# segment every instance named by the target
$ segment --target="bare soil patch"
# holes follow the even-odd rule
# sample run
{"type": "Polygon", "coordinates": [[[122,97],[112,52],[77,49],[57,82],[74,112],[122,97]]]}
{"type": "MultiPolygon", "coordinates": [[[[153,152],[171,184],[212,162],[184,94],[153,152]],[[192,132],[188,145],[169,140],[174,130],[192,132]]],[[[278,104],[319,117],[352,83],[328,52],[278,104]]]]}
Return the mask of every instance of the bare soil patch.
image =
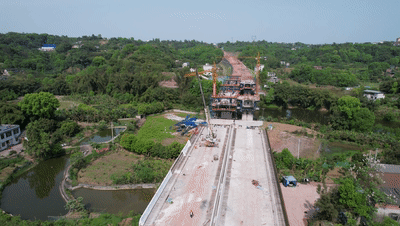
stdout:
{"type": "Polygon", "coordinates": [[[112,153],[108,155],[101,157],[93,162],[88,166],[84,169],[81,169],[78,173],[78,183],[88,184],[95,185],[112,185],[111,174],[122,174],[130,170],[132,166],[132,164],[136,163],[139,159],[143,159],[143,156],[139,156],[133,153],[124,150],[120,150],[120,151],[112,153]]]}
{"type": "MultiPolygon", "coordinates": [[[[289,221],[289,225],[294,225],[298,226],[307,225],[307,221],[306,218],[311,215],[312,215],[315,210],[314,207],[315,202],[319,199],[320,195],[317,192],[318,183],[322,185],[321,183],[312,182],[308,184],[299,184],[295,187],[285,187],[281,184],[280,184],[285,205],[289,221]]],[[[327,184],[328,189],[337,185],[331,184],[327,184]]]]}
{"type": "Polygon", "coordinates": [[[272,130],[268,131],[268,135],[270,140],[272,151],[280,152],[286,148],[296,157],[299,155],[301,157],[315,159],[319,157],[318,149],[320,145],[320,141],[316,138],[317,132],[313,130],[293,125],[286,124],[274,122],[264,122],[264,128],[270,125],[274,126],[272,130]],[[295,134],[292,133],[296,131],[304,131],[309,134],[313,134],[315,136],[312,138],[295,134]]]}
{"type": "Polygon", "coordinates": [[[174,137],[176,138],[168,138],[164,139],[161,143],[162,145],[167,146],[171,144],[175,141],[181,144],[185,144],[188,140],[188,137],[184,136],[182,136],[179,134],[174,137]]]}
{"type": "Polygon", "coordinates": [[[99,43],[100,45],[104,45],[108,43],[108,40],[100,40],[99,43]]]}
{"type": "Polygon", "coordinates": [[[11,166],[7,167],[1,170],[0,173],[0,182],[6,181],[4,180],[7,179],[8,176],[12,173],[15,168],[16,167],[9,167],[11,166]]]}

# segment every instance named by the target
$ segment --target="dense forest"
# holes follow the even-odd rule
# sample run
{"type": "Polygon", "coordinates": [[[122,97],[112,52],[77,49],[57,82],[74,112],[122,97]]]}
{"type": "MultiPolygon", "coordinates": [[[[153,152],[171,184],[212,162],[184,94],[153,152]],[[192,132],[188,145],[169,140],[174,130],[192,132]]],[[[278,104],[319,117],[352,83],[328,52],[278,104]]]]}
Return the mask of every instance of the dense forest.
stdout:
{"type": "MultiPolygon", "coordinates": [[[[219,44],[225,51],[240,52],[240,57],[261,55],[261,64],[263,64],[268,68],[276,69],[285,67],[281,62],[289,63],[290,68],[294,68],[288,75],[288,77],[301,83],[311,83],[321,85],[331,85],[340,87],[353,86],[357,85],[361,82],[370,82],[393,81],[395,77],[400,77],[400,71],[398,69],[400,58],[400,48],[393,46],[393,42],[374,43],[352,43],[315,45],[311,45],[300,43],[273,43],[265,41],[260,41],[251,43],[246,42],[224,43],[219,44]]],[[[256,61],[245,57],[243,61],[249,68],[254,68],[256,61]]]]}
{"type": "MultiPolygon", "coordinates": [[[[132,38],[102,38],[100,34],[75,38],[45,34],[9,33],[0,35],[0,123],[20,124],[30,139],[24,146],[28,153],[39,159],[49,158],[62,154],[61,143],[79,133],[81,129],[76,122],[95,122],[104,125],[119,118],[131,118],[138,114],[148,115],[162,112],[167,109],[176,108],[200,111],[203,106],[197,79],[184,77],[191,67],[201,69],[205,63],[219,63],[224,51],[237,52],[240,59],[252,70],[256,65],[255,55],[261,54],[260,62],[265,66],[260,75],[262,88],[266,95],[261,95],[260,108],[276,107],[285,109],[294,107],[315,110],[330,111],[329,125],[310,124],[293,120],[284,122],[311,128],[321,133],[326,139],[351,142],[371,148],[381,148],[383,152],[380,156],[382,163],[400,164],[400,127],[386,127],[375,123],[378,121],[400,125],[400,100],[399,96],[400,70],[400,46],[393,46],[393,42],[373,43],[351,43],[316,45],[297,43],[273,43],[264,41],[252,42],[219,43],[217,47],[213,45],[193,40],[173,41],[154,39],[146,42],[132,38]],[[381,90],[387,97],[374,101],[368,100],[362,93],[367,89],[381,90]],[[179,88],[168,88],[158,85],[162,82],[173,78],[179,88]],[[40,51],[43,44],[56,44],[55,51],[40,51]],[[276,83],[270,82],[268,74],[272,72],[281,80],[276,83]],[[183,62],[190,62],[190,67],[182,67],[183,62]],[[61,104],[58,96],[64,96],[61,104]],[[62,105],[68,103],[72,103],[67,107],[62,105]]],[[[172,158],[177,156],[181,146],[174,144],[165,148],[159,143],[139,141],[137,137],[131,134],[121,138],[121,145],[130,151],[147,154],[153,157],[172,158]]],[[[208,103],[212,92],[212,81],[202,80],[202,86],[208,103]]],[[[337,194],[324,191],[322,196],[327,199],[334,199],[337,194]]],[[[343,180],[342,187],[351,187],[353,182],[343,180]]],[[[276,119],[268,118],[263,120],[273,121],[276,119]]],[[[123,181],[127,178],[116,178],[123,181]]],[[[339,213],[331,213],[330,217],[339,213]]]]}

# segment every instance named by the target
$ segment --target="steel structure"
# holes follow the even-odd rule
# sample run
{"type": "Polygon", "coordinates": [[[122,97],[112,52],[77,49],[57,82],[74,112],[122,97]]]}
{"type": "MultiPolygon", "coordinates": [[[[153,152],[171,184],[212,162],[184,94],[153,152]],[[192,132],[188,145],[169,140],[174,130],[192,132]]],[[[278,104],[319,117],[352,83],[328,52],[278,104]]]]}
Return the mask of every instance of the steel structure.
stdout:
{"type": "Polygon", "coordinates": [[[260,54],[256,57],[247,57],[257,59],[256,80],[252,75],[249,69],[236,57],[224,51],[224,56],[233,67],[233,74],[227,78],[221,86],[220,90],[217,95],[216,88],[216,79],[217,75],[213,73],[213,94],[211,98],[211,118],[234,119],[241,119],[243,115],[253,115],[256,110],[258,110],[257,104],[260,100],[259,93],[259,84],[260,54]]]}

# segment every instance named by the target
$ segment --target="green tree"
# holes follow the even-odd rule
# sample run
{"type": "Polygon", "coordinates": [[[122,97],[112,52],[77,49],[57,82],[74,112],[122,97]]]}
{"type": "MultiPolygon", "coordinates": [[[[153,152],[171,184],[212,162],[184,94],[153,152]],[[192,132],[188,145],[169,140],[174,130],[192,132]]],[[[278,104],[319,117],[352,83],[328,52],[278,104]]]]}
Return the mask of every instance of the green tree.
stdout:
{"type": "Polygon", "coordinates": [[[336,129],[345,129],[358,131],[362,132],[366,132],[371,130],[375,122],[375,117],[373,113],[367,108],[361,108],[361,103],[359,99],[355,97],[347,96],[342,96],[338,101],[338,106],[333,110],[334,112],[331,119],[332,126],[336,129]]]}
{"type": "Polygon", "coordinates": [[[27,135],[28,141],[24,142],[24,146],[27,153],[39,158],[47,158],[62,152],[62,149],[60,145],[57,141],[59,141],[56,137],[51,134],[57,129],[55,121],[43,118],[32,122],[27,125],[27,135]]]}
{"type": "Polygon", "coordinates": [[[0,124],[16,124],[21,125],[25,118],[23,115],[22,111],[14,104],[9,103],[5,102],[0,102],[0,124]]]}
{"type": "Polygon", "coordinates": [[[46,92],[39,92],[41,93],[26,94],[21,102],[18,103],[18,105],[26,115],[31,116],[36,116],[40,118],[50,118],[54,116],[54,113],[56,109],[60,106],[60,104],[57,98],[55,98],[53,94],[46,92]]]}
{"type": "Polygon", "coordinates": [[[370,131],[373,126],[375,123],[375,115],[367,108],[360,108],[360,109],[356,111],[353,115],[353,119],[351,121],[351,128],[357,131],[361,132],[365,132],[370,131]]]}
{"type": "Polygon", "coordinates": [[[105,64],[106,62],[105,58],[102,56],[97,56],[93,59],[92,64],[95,66],[100,66],[105,64]]]}
{"type": "Polygon", "coordinates": [[[60,130],[62,133],[62,134],[67,136],[70,137],[74,136],[74,135],[80,131],[80,127],[79,126],[76,122],[72,121],[66,121],[62,122],[60,130]]]}
{"type": "Polygon", "coordinates": [[[338,107],[339,111],[344,113],[347,117],[348,119],[352,119],[355,112],[359,110],[361,106],[361,103],[359,99],[355,97],[347,96],[342,96],[338,101],[338,107]]]}

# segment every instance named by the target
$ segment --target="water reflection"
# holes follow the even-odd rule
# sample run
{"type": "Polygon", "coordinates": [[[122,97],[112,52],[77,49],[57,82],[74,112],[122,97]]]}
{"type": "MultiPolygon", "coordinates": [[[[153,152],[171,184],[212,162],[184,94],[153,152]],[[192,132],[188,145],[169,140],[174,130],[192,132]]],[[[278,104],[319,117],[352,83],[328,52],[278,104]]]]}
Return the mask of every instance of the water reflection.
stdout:
{"type": "Polygon", "coordinates": [[[122,213],[123,215],[127,215],[132,211],[135,213],[142,214],[145,209],[153,196],[155,192],[155,189],[142,189],[126,190],[108,191],[96,190],[81,188],[73,191],[74,197],[83,197],[83,202],[87,208],[88,208],[92,211],[97,211],[111,213],[115,214],[122,213]]]}
{"type": "Polygon", "coordinates": [[[68,163],[68,156],[63,156],[65,157],[47,160],[40,163],[32,169],[16,178],[4,189],[1,200],[1,209],[14,215],[20,215],[22,219],[26,219],[33,220],[38,219],[43,220],[47,220],[49,216],[60,216],[66,214],[65,206],[65,202],[62,198],[59,191],[59,185],[63,177],[63,172],[68,163]]]}
{"type": "Polygon", "coordinates": [[[265,118],[271,117],[273,118],[284,119],[282,118],[291,119],[296,119],[309,123],[318,123],[326,125],[329,123],[329,119],[330,115],[329,112],[325,111],[313,111],[305,109],[298,108],[290,109],[285,109],[275,108],[273,109],[269,108],[265,108],[255,112],[255,117],[258,119],[261,115],[265,118]]]}
{"type": "Polygon", "coordinates": [[[61,160],[57,159],[51,159],[44,162],[35,167],[27,174],[21,177],[28,180],[30,188],[35,190],[36,196],[41,199],[48,197],[50,194],[50,192],[56,184],[56,177],[60,172],[64,170],[67,159],[62,157],[61,160]]]}

